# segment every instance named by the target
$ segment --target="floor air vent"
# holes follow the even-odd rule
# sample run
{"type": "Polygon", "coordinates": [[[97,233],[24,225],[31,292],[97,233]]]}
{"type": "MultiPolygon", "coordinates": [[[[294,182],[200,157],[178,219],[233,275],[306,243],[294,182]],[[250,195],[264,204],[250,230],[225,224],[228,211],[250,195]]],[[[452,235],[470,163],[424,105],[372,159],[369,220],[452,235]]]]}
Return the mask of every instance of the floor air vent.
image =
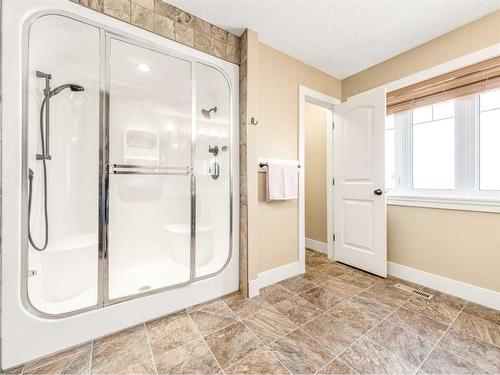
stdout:
{"type": "Polygon", "coordinates": [[[415,289],[403,284],[396,284],[395,287],[399,289],[403,290],[416,295],[423,298],[427,299],[431,299],[433,296],[434,295],[415,289]]]}

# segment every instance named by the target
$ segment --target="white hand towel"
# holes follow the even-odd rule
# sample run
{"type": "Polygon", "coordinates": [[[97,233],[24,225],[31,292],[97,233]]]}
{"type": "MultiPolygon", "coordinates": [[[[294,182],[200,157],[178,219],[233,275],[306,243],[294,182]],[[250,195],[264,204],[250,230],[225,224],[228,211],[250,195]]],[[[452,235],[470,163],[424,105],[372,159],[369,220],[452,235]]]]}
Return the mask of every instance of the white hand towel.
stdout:
{"type": "Polygon", "coordinates": [[[298,166],[297,161],[273,161],[269,160],[267,168],[267,201],[278,200],[283,200],[298,199],[298,166]]]}

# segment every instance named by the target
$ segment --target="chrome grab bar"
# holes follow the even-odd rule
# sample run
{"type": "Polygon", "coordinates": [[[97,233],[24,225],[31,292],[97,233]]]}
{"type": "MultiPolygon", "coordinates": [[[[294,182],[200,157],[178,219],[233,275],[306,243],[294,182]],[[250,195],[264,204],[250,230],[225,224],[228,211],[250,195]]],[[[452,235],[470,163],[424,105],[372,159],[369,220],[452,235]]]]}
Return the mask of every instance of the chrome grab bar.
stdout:
{"type": "Polygon", "coordinates": [[[110,166],[113,174],[143,175],[190,175],[192,172],[192,168],[188,166],[184,167],[162,166],[149,166],[133,165],[113,164],[108,166],[108,174],[110,171],[110,166]]]}

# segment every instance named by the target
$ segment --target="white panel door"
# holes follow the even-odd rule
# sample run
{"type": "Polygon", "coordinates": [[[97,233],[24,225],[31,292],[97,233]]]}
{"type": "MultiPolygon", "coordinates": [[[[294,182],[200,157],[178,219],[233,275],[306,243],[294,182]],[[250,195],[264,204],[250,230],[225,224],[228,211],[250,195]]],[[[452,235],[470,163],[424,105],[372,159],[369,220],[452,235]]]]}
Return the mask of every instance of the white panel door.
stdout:
{"type": "Polygon", "coordinates": [[[335,260],[384,277],[387,276],[386,215],[385,188],[385,162],[384,141],[386,106],[384,89],[376,89],[347,99],[348,101],[335,107],[334,168],[335,183],[334,190],[335,255],[335,260]]]}

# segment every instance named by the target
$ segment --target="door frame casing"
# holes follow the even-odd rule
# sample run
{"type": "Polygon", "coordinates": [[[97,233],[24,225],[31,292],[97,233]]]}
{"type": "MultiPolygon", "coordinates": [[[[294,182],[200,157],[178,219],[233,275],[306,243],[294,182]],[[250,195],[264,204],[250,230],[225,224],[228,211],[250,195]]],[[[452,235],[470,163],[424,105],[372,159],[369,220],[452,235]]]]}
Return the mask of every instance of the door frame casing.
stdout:
{"type": "Polygon", "coordinates": [[[333,111],[335,105],[342,103],[339,99],[322,93],[299,84],[299,118],[298,141],[298,157],[301,168],[299,175],[298,223],[298,249],[301,272],[305,272],[305,129],[306,125],[305,112],[306,103],[313,104],[327,109],[328,114],[326,127],[327,137],[326,136],[327,150],[326,154],[327,162],[327,174],[325,183],[327,187],[327,253],[329,258],[333,260],[334,252],[334,244],[333,237],[334,233],[333,210],[333,180],[334,176],[333,163],[333,139],[334,135],[333,124],[334,115],[333,111]]]}

